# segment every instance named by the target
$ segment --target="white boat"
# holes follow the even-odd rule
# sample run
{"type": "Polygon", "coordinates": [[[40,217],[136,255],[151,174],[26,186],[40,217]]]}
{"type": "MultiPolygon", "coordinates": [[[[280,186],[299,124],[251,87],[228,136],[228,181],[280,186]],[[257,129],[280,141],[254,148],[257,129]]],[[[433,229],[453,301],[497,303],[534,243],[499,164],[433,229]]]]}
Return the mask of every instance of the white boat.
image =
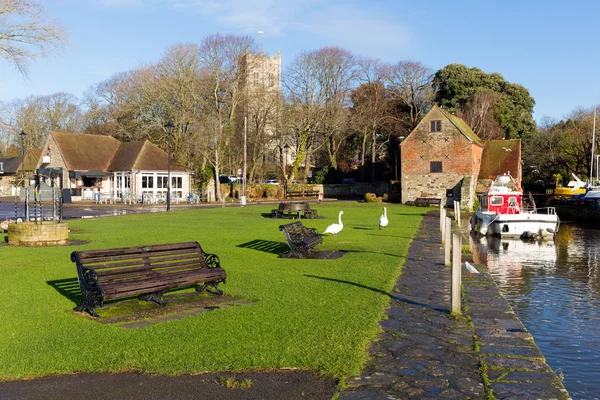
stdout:
{"type": "Polygon", "coordinates": [[[508,173],[496,177],[487,189],[485,195],[480,197],[480,206],[471,219],[471,229],[483,235],[493,235],[503,237],[551,238],[559,230],[559,219],[554,207],[546,207],[546,213],[539,213],[531,197],[528,206],[523,206],[523,192],[518,183],[508,173]]]}

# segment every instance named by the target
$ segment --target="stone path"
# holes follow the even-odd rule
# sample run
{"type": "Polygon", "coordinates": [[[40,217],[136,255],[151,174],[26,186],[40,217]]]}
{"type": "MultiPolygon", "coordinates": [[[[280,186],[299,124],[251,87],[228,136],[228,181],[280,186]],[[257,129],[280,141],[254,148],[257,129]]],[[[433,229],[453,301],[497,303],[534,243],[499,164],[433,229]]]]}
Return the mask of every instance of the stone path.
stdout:
{"type": "Polygon", "coordinates": [[[411,245],[403,271],[393,291],[387,319],[381,322],[382,334],[369,350],[370,357],[361,374],[348,380],[347,389],[340,394],[339,400],[381,399],[569,399],[568,394],[554,372],[549,368],[531,336],[518,319],[483,266],[477,266],[481,273],[469,275],[463,267],[464,304],[467,308],[467,318],[454,318],[449,314],[451,269],[444,266],[443,251],[439,229],[439,212],[430,212],[424,218],[422,224],[411,245]]]}

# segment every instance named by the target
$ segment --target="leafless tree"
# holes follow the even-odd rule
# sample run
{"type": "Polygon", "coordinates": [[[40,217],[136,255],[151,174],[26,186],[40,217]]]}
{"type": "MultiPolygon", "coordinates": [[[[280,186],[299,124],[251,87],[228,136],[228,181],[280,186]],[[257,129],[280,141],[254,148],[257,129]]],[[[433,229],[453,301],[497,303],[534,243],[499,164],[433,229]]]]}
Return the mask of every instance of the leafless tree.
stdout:
{"type": "Polygon", "coordinates": [[[424,114],[433,103],[435,93],[432,86],[433,74],[432,70],[419,62],[407,61],[401,61],[390,67],[389,72],[386,74],[387,86],[393,98],[406,108],[406,123],[404,135],[410,133],[417,125],[424,114]]]}
{"type": "Polygon", "coordinates": [[[0,56],[13,64],[25,77],[27,73],[28,61],[62,49],[67,41],[67,37],[62,27],[48,18],[43,7],[33,2],[22,0],[0,0],[0,56]]]}
{"type": "Polygon", "coordinates": [[[475,94],[472,99],[459,110],[458,116],[466,122],[480,138],[485,140],[500,139],[504,138],[504,133],[494,118],[494,108],[498,94],[496,93],[482,91],[475,94]]]}

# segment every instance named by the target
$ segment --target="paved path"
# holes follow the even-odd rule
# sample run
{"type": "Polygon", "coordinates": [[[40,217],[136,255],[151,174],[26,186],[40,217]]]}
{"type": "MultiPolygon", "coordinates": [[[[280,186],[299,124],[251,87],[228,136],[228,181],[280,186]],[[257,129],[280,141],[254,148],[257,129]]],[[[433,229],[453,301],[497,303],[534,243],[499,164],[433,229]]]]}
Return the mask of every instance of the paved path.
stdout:
{"type": "Polygon", "coordinates": [[[411,245],[403,271],[393,291],[387,319],[381,322],[382,334],[369,350],[370,358],[361,374],[348,380],[348,389],[340,394],[339,400],[378,399],[486,399],[491,392],[498,399],[568,399],[568,395],[554,372],[549,368],[531,336],[517,318],[483,266],[478,266],[481,273],[469,276],[463,268],[463,288],[468,318],[454,318],[449,315],[451,269],[444,266],[443,251],[439,229],[439,212],[430,212],[425,217],[411,245]],[[484,377],[489,383],[484,385],[484,377]]]}

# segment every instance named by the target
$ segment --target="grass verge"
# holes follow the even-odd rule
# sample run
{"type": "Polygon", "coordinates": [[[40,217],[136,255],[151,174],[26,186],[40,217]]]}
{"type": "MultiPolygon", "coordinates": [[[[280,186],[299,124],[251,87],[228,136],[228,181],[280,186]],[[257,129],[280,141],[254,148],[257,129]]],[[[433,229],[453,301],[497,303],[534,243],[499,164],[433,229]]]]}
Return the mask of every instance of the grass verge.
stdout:
{"type": "Polygon", "coordinates": [[[171,374],[275,368],[310,369],[339,379],[358,373],[364,360],[366,348],[375,337],[392,289],[403,264],[409,245],[422,217],[423,209],[398,205],[388,205],[389,226],[379,231],[378,221],[382,205],[357,203],[315,204],[323,219],[303,220],[303,224],[323,232],[328,225],[337,221],[338,210],[344,209],[344,230],[336,236],[325,236],[322,250],[344,250],[346,255],[336,260],[297,260],[277,258],[287,247],[283,233],[276,228],[287,221],[265,218],[272,206],[206,209],[68,221],[71,232],[70,239],[85,241],[85,245],[35,248],[5,246],[1,248],[0,283],[0,334],[3,344],[0,348],[0,380],[10,380],[79,372],[113,372],[136,371],[159,374],[171,374]],[[76,280],[76,268],[69,258],[71,251],[197,240],[207,252],[218,254],[228,275],[227,284],[222,286],[226,295],[252,303],[134,329],[127,329],[101,323],[71,310],[81,300],[76,280]]]}

